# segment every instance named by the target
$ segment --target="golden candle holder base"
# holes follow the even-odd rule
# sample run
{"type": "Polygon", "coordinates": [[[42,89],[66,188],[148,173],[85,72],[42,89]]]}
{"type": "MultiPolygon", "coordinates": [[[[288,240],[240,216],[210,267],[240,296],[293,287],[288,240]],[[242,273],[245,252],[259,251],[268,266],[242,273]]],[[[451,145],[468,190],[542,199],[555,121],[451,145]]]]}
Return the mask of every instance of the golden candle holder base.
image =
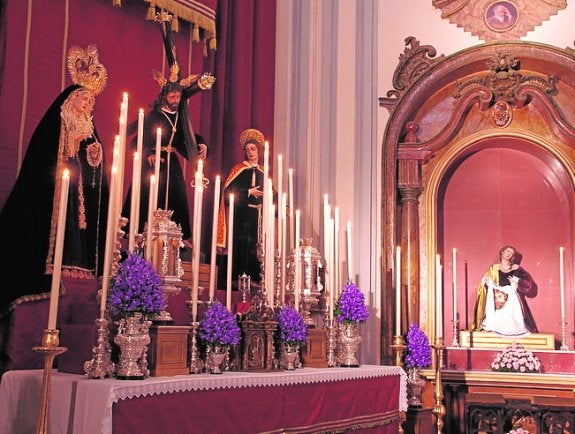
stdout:
{"type": "Polygon", "coordinates": [[[436,417],[437,433],[442,434],[444,425],[443,418],[446,414],[446,410],[443,402],[444,394],[443,396],[442,386],[441,371],[443,367],[443,358],[444,342],[442,337],[435,337],[435,345],[432,346],[435,351],[436,362],[435,369],[436,373],[435,398],[435,404],[432,412],[436,417]]]}
{"type": "Polygon", "coordinates": [[[31,349],[36,352],[44,355],[44,362],[40,408],[36,425],[36,434],[48,434],[49,407],[49,403],[51,383],[51,375],[54,358],[58,355],[67,351],[67,348],[59,346],[59,330],[55,329],[45,329],[43,332],[41,346],[36,346],[31,349]]]}
{"type": "Polygon", "coordinates": [[[401,366],[403,365],[402,360],[403,352],[406,347],[405,342],[403,336],[399,335],[395,335],[393,339],[393,343],[390,347],[394,350],[395,356],[395,365],[397,366],[401,366]]]}
{"type": "MultiPolygon", "coordinates": [[[[406,348],[404,337],[401,335],[395,335],[393,338],[393,343],[391,346],[395,354],[395,366],[404,366],[402,361],[404,349],[406,348]]],[[[403,434],[404,432],[403,425],[406,420],[406,412],[401,410],[399,416],[398,429],[398,433],[403,434]]]]}

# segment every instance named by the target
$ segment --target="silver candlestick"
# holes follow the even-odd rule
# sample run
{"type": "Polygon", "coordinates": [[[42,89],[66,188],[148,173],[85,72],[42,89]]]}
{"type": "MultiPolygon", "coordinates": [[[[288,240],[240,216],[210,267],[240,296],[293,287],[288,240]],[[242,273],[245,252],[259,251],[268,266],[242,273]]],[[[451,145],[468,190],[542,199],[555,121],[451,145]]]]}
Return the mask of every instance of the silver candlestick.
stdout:
{"type": "Polygon", "coordinates": [[[459,326],[459,321],[458,319],[454,319],[453,321],[452,319],[453,331],[453,336],[452,343],[452,347],[459,347],[459,329],[458,324],[459,326]]]}
{"type": "Polygon", "coordinates": [[[115,366],[111,359],[111,349],[109,341],[108,319],[103,316],[100,318],[96,319],[97,329],[97,343],[92,349],[93,356],[92,359],[84,363],[84,371],[88,378],[97,379],[95,378],[102,379],[106,377],[112,377],[115,371],[115,366]]]}
{"type": "Polygon", "coordinates": [[[190,374],[198,374],[202,372],[204,368],[204,363],[200,357],[197,345],[197,333],[199,326],[199,322],[191,322],[190,339],[190,343],[189,347],[190,353],[190,374]]]}
{"type": "Polygon", "coordinates": [[[567,351],[569,350],[566,339],[566,330],[567,322],[563,319],[561,322],[562,338],[561,342],[562,342],[560,349],[562,351],[567,351]]]}
{"type": "Polygon", "coordinates": [[[337,366],[336,343],[336,335],[335,337],[336,330],[334,326],[334,320],[330,319],[327,323],[327,361],[328,367],[333,367],[337,366]]]}

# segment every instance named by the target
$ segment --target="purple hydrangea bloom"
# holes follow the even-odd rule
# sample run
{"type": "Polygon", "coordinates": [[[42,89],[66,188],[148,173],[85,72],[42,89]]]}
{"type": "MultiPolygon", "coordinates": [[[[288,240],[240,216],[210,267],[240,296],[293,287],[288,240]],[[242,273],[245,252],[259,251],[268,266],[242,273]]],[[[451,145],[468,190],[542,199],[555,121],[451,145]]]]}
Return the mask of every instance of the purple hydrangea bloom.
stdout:
{"type": "Polygon", "coordinates": [[[164,299],[161,278],[153,267],[151,263],[137,255],[129,253],[126,259],[121,263],[117,274],[114,276],[113,281],[108,297],[108,304],[113,314],[140,312],[146,315],[153,315],[159,313],[164,307],[164,299]]]}
{"type": "Polygon", "coordinates": [[[307,339],[307,328],[301,315],[296,309],[286,305],[279,312],[277,318],[279,326],[280,336],[280,341],[292,345],[305,343],[307,339]]]}
{"type": "Polygon", "coordinates": [[[404,364],[406,369],[418,368],[418,369],[430,366],[432,361],[431,356],[431,348],[427,337],[424,332],[420,329],[418,325],[414,323],[409,328],[406,338],[407,346],[404,353],[404,364]]]}
{"type": "Polygon", "coordinates": [[[334,313],[339,323],[349,323],[358,322],[362,323],[366,321],[369,315],[365,302],[364,295],[357,286],[350,282],[343,287],[342,292],[334,310],[334,313]]]}
{"type": "Polygon", "coordinates": [[[214,301],[207,310],[204,317],[200,323],[199,334],[200,338],[204,339],[208,344],[225,346],[230,345],[235,345],[240,342],[241,332],[240,328],[233,313],[230,311],[218,301],[214,301]]]}

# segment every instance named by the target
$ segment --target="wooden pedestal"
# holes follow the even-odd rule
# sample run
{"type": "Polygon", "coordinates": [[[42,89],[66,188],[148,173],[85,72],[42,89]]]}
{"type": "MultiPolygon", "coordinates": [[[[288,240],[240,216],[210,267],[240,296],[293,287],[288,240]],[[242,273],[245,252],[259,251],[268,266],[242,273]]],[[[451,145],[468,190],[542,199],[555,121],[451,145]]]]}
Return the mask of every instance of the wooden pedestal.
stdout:
{"type": "Polygon", "coordinates": [[[432,434],[438,431],[435,424],[435,418],[432,413],[432,408],[419,408],[409,407],[406,416],[406,420],[403,425],[405,434],[432,434]]]}
{"type": "MultiPolygon", "coordinates": [[[[199,263],[199,269],[198,284],[200,288],[200,293],[204,290],[208,290],[210,283],[210,264],[205,264],[199,263]]],[[[192,273],[193,266],[192,262],[187,262],[182,260],[181,265],[184,273],[181,277],[181,286],[185,286],[191,288],[193,285],[193,271],[192,273]]],[[[217,277],[217,266],[215,272],[217,277]]]]}
{"type": "Polygon", "coordinates": [[[189,374],[189,369],[187,365],[187,359],[188,338],[190,326],[158,326],[154,325],[150,329],[151,342],[148,348],[148,365],[151,376],[165,376],[184,375],[189,374]]]}
{"type": "Polygon", "coordinates": [[[327,367],[327,357],[326,330],[322,328],[310,328],[308,331],[308,337],[306,346],[304,347],[303,362],[304,367],[325,368],[327,367]]]}

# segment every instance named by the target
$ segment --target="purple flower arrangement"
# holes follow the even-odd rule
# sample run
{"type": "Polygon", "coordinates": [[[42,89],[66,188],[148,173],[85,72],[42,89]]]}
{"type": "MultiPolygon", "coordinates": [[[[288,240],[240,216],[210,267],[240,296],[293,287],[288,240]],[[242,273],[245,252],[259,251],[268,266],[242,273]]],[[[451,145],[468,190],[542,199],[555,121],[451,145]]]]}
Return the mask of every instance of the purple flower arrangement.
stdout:
{"type": "Polygon", "coordinates": [[[219,345],[224,346],[235,345],[240,342],[241,332],[240,328],[233,313],[218,301],[214,301],[209,307],[200,323],[199,332],[199,336],[210,345],[219,345]]]}
{"type": "Polygon", "coordinates": [[[541,372],[541,362],[532,352],[526,349],[521,345],[515,342],[514,342],[504,350],[497,354],[491,365],[491,371],[507,372],[534,373],[541,372]]]}
{"type": "Polygon", "coordinates": [[[406,343],[407,345],[404,351],[404,365],[407,370],[412,369],[419,369],[430,366],[432,361],[431,356],[431,349],[428,338],[415,322],[409,328],[406,337],[406,343]]]}
{"type": "Polygon", "coordinates": [[[334,310],[334,314],[339,323],[362,323],[366,321],[369,315],[365,302],[364,296],[358,287],[351,282],[348,282],[343,288],[342,292],[337,302],[334,310]]]}
{"type": "Polygon", "coordinates": [[[279,340],[283,343],[291,345],[302,344],[307,341],[307,329],[302,316],[296,309],[286,305],[278,312],[277,319],[279,326],[279,340]]]}
{"type": "Polygon", "coordinates": [[[149,262],[137,255],[129,253],[126,259],[120,263],[120,267],[114,278],[108,297],[108,304],[113,314],[128,314],[137,312],[141,312],[145,315],[154,315],[160,312],[164,307],[163,290],[161,284],[161,278],[153,267],[149,262]]]}

